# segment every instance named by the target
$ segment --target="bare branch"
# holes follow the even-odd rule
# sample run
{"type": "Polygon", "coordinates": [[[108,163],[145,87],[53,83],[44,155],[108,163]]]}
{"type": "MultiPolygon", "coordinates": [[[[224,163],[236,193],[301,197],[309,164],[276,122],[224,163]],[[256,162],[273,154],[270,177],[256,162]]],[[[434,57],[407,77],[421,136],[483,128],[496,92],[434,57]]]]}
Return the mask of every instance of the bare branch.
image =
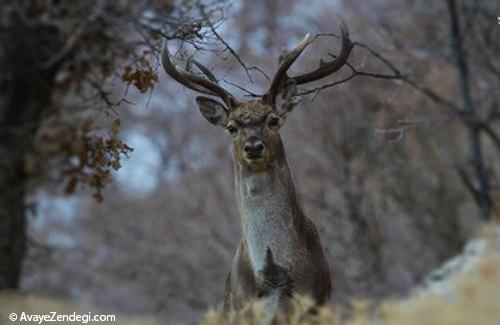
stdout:
{"type": "Polygon", "coordinates": [[[263,71],[259,68],[255,66],[247,66],[235,51],[219,34],[216,30],[215,26],[207,19],[207,23],[209,27],[214,35],[225,47],[230,53],[244,69],[250,82],[254,83],[254,81],[251,75],[250,71],[256,71],[258,72],[268,80],[270,80],[269,76],[263,71]]]}
{"type": "MultiPolygon", "coordinates": [[[[389,75],[391,74],[383,74],[364,71],[358,71],[354,66],[347,62],[344,64],[351,69],[351,74],[348,76],[339,80],[330,83],[311,89],[302,91],[297,94],[300,95],[304,95],[312,93],[315,93],[315,98],[321,90],[328,88],[333,87],[351,80],[358,76],[363,76],[382,79],[389,79],[398,80],[402,78],[397,74],[389,75]]],[[[333,56],[332,54],[329,55],[333,56]]]]}
{"type": "Polygon", "coordinates": [[[73,50],[80,39],[85,33],[88,27],[92,25],[100,16],[100,12],[94,12],[90,17],[82,22],[69,34],[70,36],[61,50],[47,61],[41,64],[41,69],[47,69],[52,67],[59,63],[73,50]]]}
{"type": "Polygon", "coordinates": [[[470,193],[471,193],[474,198],[474,199],[479,205],[480,199],[480,193],[476,187],[472,182],[471,178],[467,172],[464,168],[460,166],[456,166],[456,169],[459,176],[462,182],[470,193]]]}
{"type": "Polygon", "coordinates": [[[296,95],[305,95],[309,94],[314,93],[318,94],[320,91],[328,88],[336,86],[340,84],[345,83],[351,80],[360,74],[356,73],[355,71],[348,76],[339,80],[317,87],[313,89],[305,90],[301,92],[300,92],[296,95]]]}
{"type": "MultiPolygon", "coordinates": [[[[445,107],[454,114],[458,115],[465,121],[467,120],[463,110],[460,106],[443,97],[428,87],[403,73],[388,59],[383,55],[366,44],[359,42],[353,42],[353,47],[359,47],[366,51],[390,70],[393,74],[386,74],[363,71],[359,71],[347,62],[346,65],[350,67],[353,72],[349,76],[342,79],[313,89],[303,91],[298,95],[303,95],[317,92],[346,82],[358,76],[365,76],[375,78],[395,80],[399,80],[409,85],[436,103],[445,107]]],[[[340,38],[341,36],[331,33],[319,33],[314,38],[326,36],[340,38]]]]}
{"type": "Polygon", "coordinates": [[[492,141],[495,145],[497,149],[499,152],[500,154],[500,135],[496,133],[494,129],[489,125],[485,123],[481,123],[480,121],[479,125],[479,129],[485,133],[492,141]]]}
{"type": "Polygon", "coordinates": [[[246,94],[245,96],[249,97],[258,98],[262,97],[262,95],[261,94],[257,94],[252,92],[241,86],[237,84],[227,80],[224,78],[223,77],[222,81],[241,90],[245,92],[246,94]]]}

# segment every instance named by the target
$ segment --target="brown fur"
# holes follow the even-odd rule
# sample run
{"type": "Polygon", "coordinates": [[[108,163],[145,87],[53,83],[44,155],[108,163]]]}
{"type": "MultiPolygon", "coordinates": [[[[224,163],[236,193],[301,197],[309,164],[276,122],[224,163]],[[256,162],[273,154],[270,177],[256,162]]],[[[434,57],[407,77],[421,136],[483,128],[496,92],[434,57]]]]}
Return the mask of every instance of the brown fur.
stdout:
{"type": "Polygon", "coordinates": [[[222,113],[216,103],[204,99],[199,101],[203,115],[214,124],[238,129],[232,135],[235,159],[235,188],[238,211],[241,219],[243,236],[236,252],[231,270],[226,282],[224,309],[227,311],[234,308],[239,308],[248,301],[255,298],[264,299],[270,310],[284,309],[290,296],[296,293],[310,295],[319,305],[329,300],[331,286],[328,266],[324,256],[318,233],[314,225],[303,213],[298,202],[279,133],[279,129],[283,123],[283,118],[279,118],[279,125],[270,126],[270,120],[279,116],[278,110],[274,107],[259,101],[251,101],[241,104],[226,115],[222,113]],[[244,149],[245,143],[252,137],[263,141],[265,148],[259,158],[253,160],[247,156],[244,149]]]}
{"type": "Polygon", "coordinates": [[[330,276],[316,228],[303,213],[298,202],[279,133],[285,117],[300,101],[297,91],[297,86],[318,80],[336,72],[346,63],[354,44],[350,39],[347,29],[342,27],[342,48],[334,60],[322,63],[318,69],[302,75],[289,77],[286,72],[311,42],[311,37],[308,33],[295,48],[284,55],[267,92],[260,99],[242,103],[219,85],[210,71],[199,63],[195,63],[205,77],[179,69],[171,59],[166,40],[162,52],[162,63],[165,70],[171,77],[192,90],[220,98],[226,106],[210,98],[199,96],[196,100],[203,115],[209,122],[227,130],[232,136],[235,159],[235,189],[238,211],[241,219],[243,235],[227,280],[225,299],[225,310],[238,307],[250,299],[260,297],[271,308],[282,308],[291,293],[310,294],[319,304],[328,300],[330,293],[330,276]],[[277,100],[282,102],[277,107],[277,100]]]}

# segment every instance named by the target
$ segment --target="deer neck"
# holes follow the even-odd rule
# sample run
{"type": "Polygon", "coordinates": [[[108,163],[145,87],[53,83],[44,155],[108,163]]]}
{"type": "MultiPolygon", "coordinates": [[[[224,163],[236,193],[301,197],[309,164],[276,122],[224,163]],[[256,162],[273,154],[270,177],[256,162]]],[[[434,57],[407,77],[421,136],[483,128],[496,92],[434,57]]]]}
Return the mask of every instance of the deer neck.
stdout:
{"type": "Polygon", "coordinates": [[[266,251],[269,246],[278,264],[286,268],[292,267],[297,245],[297,233],[294,227],[298,218],[303,217],[297,200],[293,182],[282,145],[280,140],[277,158],[266,170],[257,172],[250,170],[240,163],[236,163],[235,181],[237,206],[241,221],[244,239],[246,242],[254,271],[262,270],[264,266],[266,251]]]}

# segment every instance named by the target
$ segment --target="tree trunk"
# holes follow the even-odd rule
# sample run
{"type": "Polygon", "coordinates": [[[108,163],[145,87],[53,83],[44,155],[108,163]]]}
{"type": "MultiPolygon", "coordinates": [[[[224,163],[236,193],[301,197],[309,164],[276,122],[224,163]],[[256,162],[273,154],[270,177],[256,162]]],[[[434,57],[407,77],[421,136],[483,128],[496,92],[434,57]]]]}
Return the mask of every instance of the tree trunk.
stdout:
{"type": "Polygon", "coordinates": [[[2,167],[0,171],[0,281],[0,289],[12,289],[18,287],[22,264],[26,248],[26,220],[24,203],[25,191],[24,187],[26,176],[23,169],[24,165],[24,153],[15,146],[23,139],[19,137],[3,134],[11,130],[2,124],[2,137],[0,147],[1,152],[7,154],[6,161],[2,162],[2,167]]]}
{"type": "Polygon", "coordinates": [[[452,44],[452,50],[455,56],[459,79],[460,87],[460,93],[467,120],[467,126],[469,134],[470,156],[471,161],[474,170],[476,183],[476,192],[477,202],[481,217],[485,220],[489,220],[492,206],[492,202],[490,194],[489,181],[484,162],[484,158],[480,136],[480,123],[478,122],[475,108],[470,91],[469,73],[467,57],[463,44],[463,37],[461,30],[460,23],[455,0],[447,0],[450,19],[450,24],[452,44]]]}
{"type": "Polygon", "coordinates": [[[3,100],[0,104],[0,153],[1,157],[0,166],[0,289],[15,289],[19,286],[23,260],[26,252],[26,240],[27,220],[25,203],[27,174],[25,170],[25,162],[26,154],[32,150],[42,111],[50,105],[55,73],[55,69],[41,69],[39,64],[48,58],[53,47],[55,36],[53,29],[38,27],[26,27],[21,24],[16,24],[12,29],[1,31],[0,40],[3,44],[9,44],[3,48],[1,67],[6,74],[5,84],[1,85],[0,94],[3,100]]]}

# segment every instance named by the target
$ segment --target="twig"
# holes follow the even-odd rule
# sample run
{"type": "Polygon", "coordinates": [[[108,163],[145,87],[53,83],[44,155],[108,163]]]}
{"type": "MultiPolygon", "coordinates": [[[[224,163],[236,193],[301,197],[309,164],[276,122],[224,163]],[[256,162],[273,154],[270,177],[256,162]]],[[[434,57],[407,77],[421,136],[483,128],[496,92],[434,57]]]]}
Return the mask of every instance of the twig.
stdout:
{"type": "MultiPolygon", "coordinates": [[[[204,19],[207,19],[207,24],[216,38],[221,42],[230,53],[238,62],[243,68],[244,69],[246,74],[250,81],[250,82],[254,83],[254,81],[250,73],[253,70],[258,72],[268,80],[270,80],[269,76],[262,70],[259,68],[255,66],[247,66],[240,57],[230,45],[219,35],[214,26],[207,18],[204,19]]],[[[202,11],[203,15],[206,17],[204,12],[202,11]]]]}
{"type": "MultiPolygon", "coordinates": [[[[360,75],[374,78],[395,80],[399,80],[409,85],[435,102],[445,107],[466,122],[467,118],[461,106],[458,105],[441,96],[431,89],[403,73],[388,59],[383,55],[364,43],[358,42],[353,42],[353,47],[358,47],[366,51],[386,66],[393,74],[384,74],[365,71],[357,71],[351,64],[347,63],[347,65],[351,68],[352,72],[349,76],[337,81],[312,89],[301,92],[299,95],[303,95],[313,93],[317,93],[322,90],[331,87],[344,83],[360,75]]],[[[318,33],[311,41],[311,42],[319,37],[331,37],[340,38],[340,36],[334,33],[318,33]]]]}
{"type": "Polygon", "coordinates": [[[245,96],[250,97],[259,98],[263,96],[252,92],[237,84],[229,81],[224,78],[223,77],[222,81],[243,91],[248,95],[245,96]]]}

